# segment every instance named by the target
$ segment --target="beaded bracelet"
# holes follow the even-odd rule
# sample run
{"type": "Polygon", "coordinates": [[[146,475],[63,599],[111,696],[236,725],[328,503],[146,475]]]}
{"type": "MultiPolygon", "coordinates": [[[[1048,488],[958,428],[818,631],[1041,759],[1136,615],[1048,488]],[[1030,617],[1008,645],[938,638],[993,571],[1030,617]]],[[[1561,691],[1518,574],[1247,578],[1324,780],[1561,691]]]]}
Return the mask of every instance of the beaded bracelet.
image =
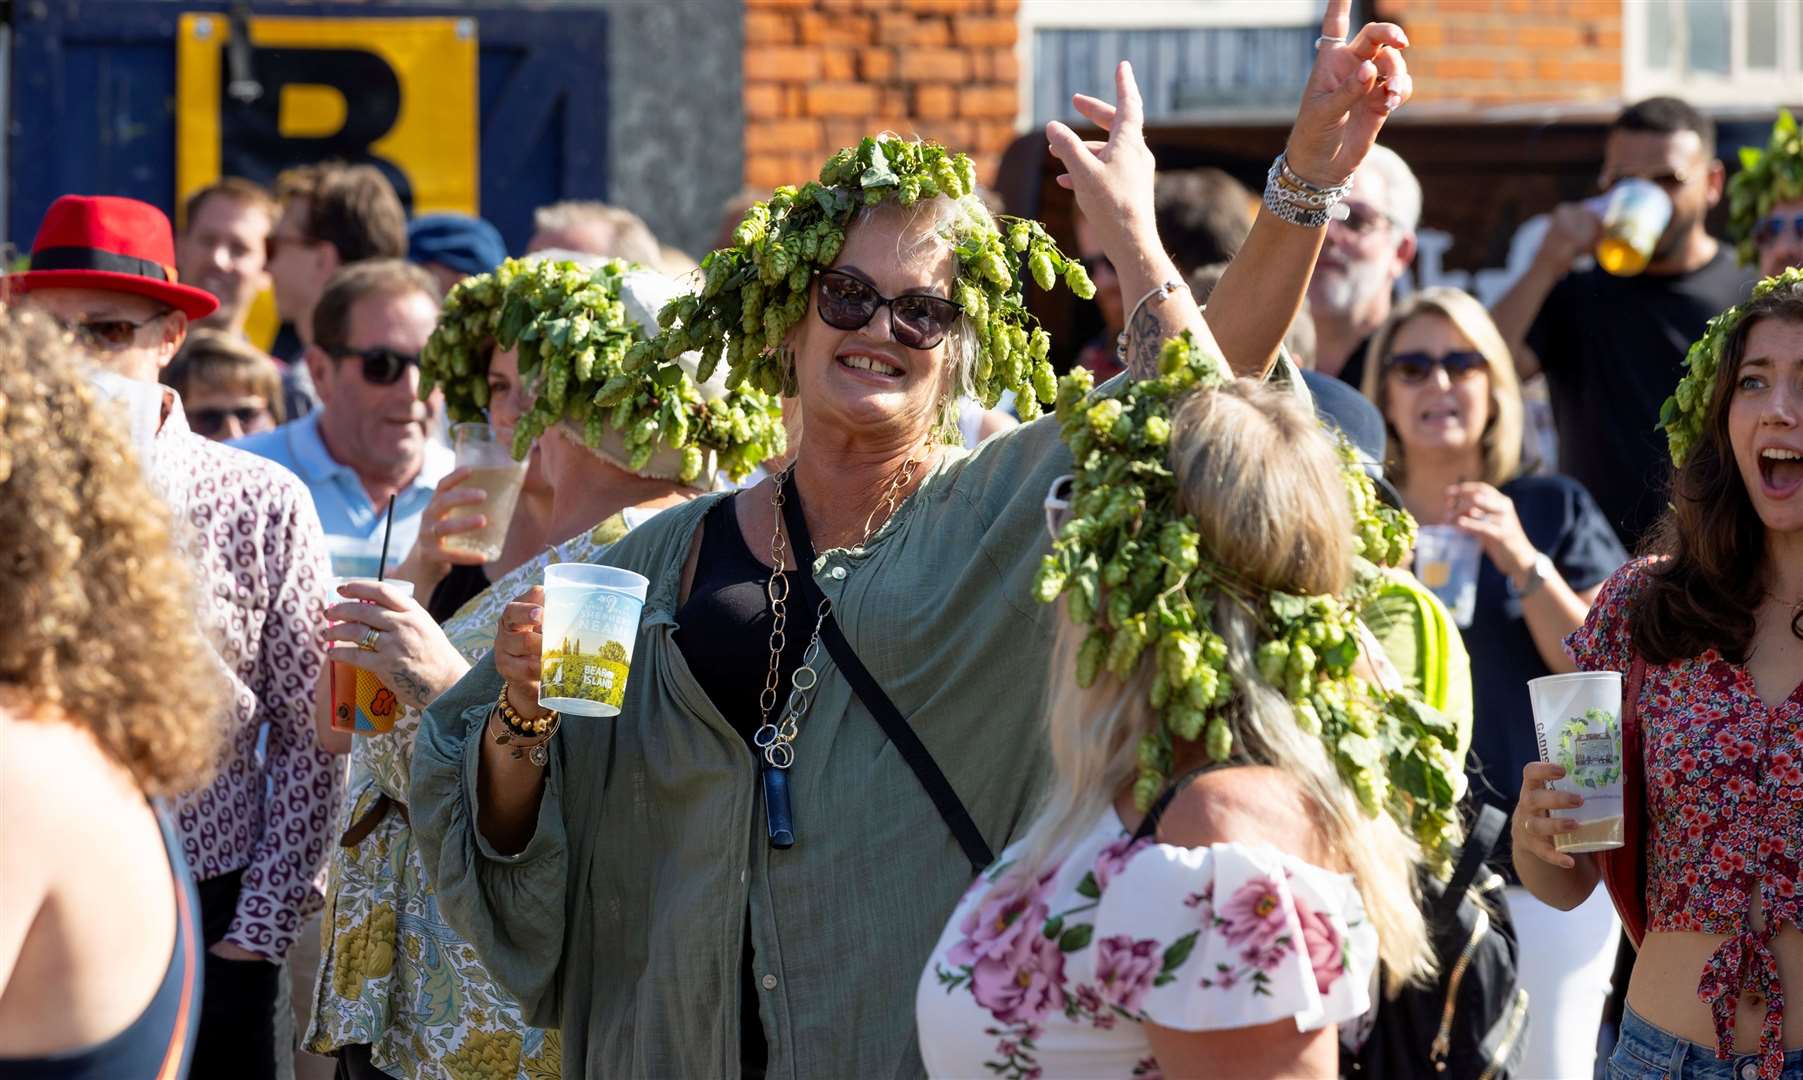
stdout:
{"type": "Polygon", "coordinates": [[[1296,174],[1288,165],[1286,154],[1280,153],[1269,170],[1263,200],[1266,207],[1281,220],[1307,228],[1323,228],[1351,190],[1351,179],[1338,185],[1324,187],[1310,182],[1296,174]]]}
{"type": "Polygon", "coordinates": [[[500,719],[503,730],[493,737],[497,745],[512,746],[512,755],[516,758],[528,755],[535,766],[544,767],[548,761],[547,743],[561,725],[561,714],[554,710],[536,720],[526,720],[508,703],[506,687],[502,688],[493,713],[500,719]],[[519,739],[538,739],[539,741],[522,746],[515,743],[519,739]]]}

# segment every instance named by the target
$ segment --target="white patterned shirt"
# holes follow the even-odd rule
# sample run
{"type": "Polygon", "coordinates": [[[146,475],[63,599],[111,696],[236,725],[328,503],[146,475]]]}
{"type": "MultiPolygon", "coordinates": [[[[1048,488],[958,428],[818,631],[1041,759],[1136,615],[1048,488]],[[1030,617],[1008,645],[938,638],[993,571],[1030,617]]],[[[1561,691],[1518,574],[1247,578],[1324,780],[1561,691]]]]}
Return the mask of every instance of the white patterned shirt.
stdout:
{"type": "Polygon", "coordinates": [[[222,720],[226,733],[216,776],[206,788],[174,801],[186,861],[199,881],[243,870],[242,891],[225,940],[275,962],[285,955],[306,916],[321,904],[313,880],[323,864],[341,786],[341,767],[316,741],[312,697],[324,657],[320,640],[330,572],[325,537],[306,487],[292,473],[266,460],[195,435],[189,429],[178,397],[167,391],[171,407],[154,441],[152,478],[171,508],[179,540],[195,570],[201,624],[231,682],[232,699],[222,720]]]}

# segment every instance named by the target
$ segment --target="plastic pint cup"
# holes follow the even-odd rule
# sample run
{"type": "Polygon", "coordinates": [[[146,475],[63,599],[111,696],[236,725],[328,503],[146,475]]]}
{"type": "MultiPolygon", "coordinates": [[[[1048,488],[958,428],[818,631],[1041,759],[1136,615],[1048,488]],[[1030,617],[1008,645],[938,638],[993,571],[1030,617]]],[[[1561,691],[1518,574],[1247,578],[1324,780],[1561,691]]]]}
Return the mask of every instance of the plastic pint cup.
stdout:
{"type": "Polygon", "coordinates": [[[1421,526],[1418,531],[1414,562],[1414,573],[1446,606],[1460,628],[1469,628],[1475,613],[1479,563],[1482,554],[1481,543],[1474,535],[1452,526],[1421,526]]]}
{"type": "Polygon", "coordinates": [[[456,467],[471,470],[459,489],[481,490],[485,496],[483,502],[458,508],[458,514],[481,514],[487,519],[483,527],[469,532],[449,534],[442,538],[446,547],[475,553],[492,562],[500,556],[527,468],[526,462],[514,460],[508,447],[487,423],[458,423],[450,429],[456,456],[456,467]]]}
{"type": "Polygon", "coordinates": [[[1528,682],[1541,760],[1564,766],[1567,776],[1550,784],[1553,789],[1581,796],[1586,801],[1577,809],[1556,811],[1554,817],[1568,817],[1581,823],[1576,831],[1555,836],[1555,848],[1566,853],[1603,851],[1623,847],[1622,742],[1620,723],[1623,678],[1616,672],[1584,672],[1541,677],[1528,682]]]}
{"type": "Polygon", "coordinates": [[[1594,254],[1599,265],[1608,273],[1618,276],[1635,276],[1645,270],[1672,215],[1673,206],[1670,198],[1658,184],[1642,178],[1632,177],[1619,181],[1605,194],[1591,201],[1590,206],[1603,220],[1602,231],[1596,243],[1594,254]]]}
{"type": "MultiPolygon", "coordinates": [[[[383,734],[391,730],[399,715],[400,706],[395,696],[374,673],[345,663],[333,661],[330,672],[332,696],[330,725],[333,729],[361,735],[383,734]]],[[[380,583],[398,590],[408,597],[413,595],[412,582],[389,579],[380,583]]],[[[352,582],[376,583],[376,578],[341,578],[337,584],[352,582]]]]}
{"type": "Polygon", "coordinates": [[[576,563],[559,563],[546,568],[540,706],[567,714],[602,717],[619,715],[649,580],[635,573],[611,567],[576,563]]]}

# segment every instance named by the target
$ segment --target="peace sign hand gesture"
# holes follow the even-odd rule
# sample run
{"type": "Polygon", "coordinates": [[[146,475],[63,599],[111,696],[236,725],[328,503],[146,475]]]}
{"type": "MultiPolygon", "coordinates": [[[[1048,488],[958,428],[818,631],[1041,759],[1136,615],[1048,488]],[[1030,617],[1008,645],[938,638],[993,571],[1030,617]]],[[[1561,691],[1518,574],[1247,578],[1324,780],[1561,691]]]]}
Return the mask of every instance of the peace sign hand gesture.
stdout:
{"type": "Polygon", "coordinates": [[[1412,81],[1400,51],[1409,46],[1401,27],[1388,23],[1368,23],[1348,42],[1351,0],[1328,0],[1316,57],[1285,152],[1291,169],[1305,181],[1324,187],[1343,184],[1364,160],[1390,114],[1406,102],[1412,93],[1412,81]]]}

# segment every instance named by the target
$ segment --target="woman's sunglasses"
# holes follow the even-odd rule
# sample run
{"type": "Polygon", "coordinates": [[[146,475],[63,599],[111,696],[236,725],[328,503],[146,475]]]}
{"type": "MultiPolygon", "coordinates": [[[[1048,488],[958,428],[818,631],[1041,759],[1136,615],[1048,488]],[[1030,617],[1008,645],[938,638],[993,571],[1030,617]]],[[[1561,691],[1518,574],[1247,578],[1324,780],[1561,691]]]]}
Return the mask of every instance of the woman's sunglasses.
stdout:
{"type": "Polygon", "coordinates": [[[1487,362],[1480,352],[1472,351],[1453,351],[1437,357],[1424,351],[1393,354],[1384,362],[1384,371],[1397,375],[1406,384],[1418,384],[1427,381],[1436,369],[1444,369],[1451,381],[1460,381],[1482,370],[1487,370],[1487,362]]]}
{"type": "Polygon", "coordinates": [[[924,294],[909,294],[894,298],[884,297],[867,283],[843,271],[830,270],[820,273],[817,294],[817,306],[820,317],[828,326],[845,331],[858,330],[868,325],[880,307],[890,308],[892,335],[898,343],[909,348],[925,350],[937,346],[962,312],[961,306],[948,299],[924,294]]]}
{"type": "Polygon", "coordinates": [[[399,380],[409,367],[418,367],[420,363],[419,353],[405,353],[385,347],[376,347],[359,351],[353,350],[336,353],[338,359],[356,358],[361,361],[363,379],[369,384],[381,386],[391,385],[399,380]]]}
{"type": "Polygon", "coordinates": [[[240,429],[247,429],[260,418],[267,415],[267,407],[261,404],[232,407],[207,407],[190,409],[186,413],[190,428],[196,433],[208,437],[215,435],[224,429],[228,418],[236,418],[240,429]]]}
{"type": "Polygon", "coordinates": [[[1788,218],[1778,215],[1772,215],[1760,221],[1752,232],[1756,243],[1762,245],[1774,242],[1784,235],[1788,229],[1797,240],[1803,241],[1803,213],[1788,218]]]}

